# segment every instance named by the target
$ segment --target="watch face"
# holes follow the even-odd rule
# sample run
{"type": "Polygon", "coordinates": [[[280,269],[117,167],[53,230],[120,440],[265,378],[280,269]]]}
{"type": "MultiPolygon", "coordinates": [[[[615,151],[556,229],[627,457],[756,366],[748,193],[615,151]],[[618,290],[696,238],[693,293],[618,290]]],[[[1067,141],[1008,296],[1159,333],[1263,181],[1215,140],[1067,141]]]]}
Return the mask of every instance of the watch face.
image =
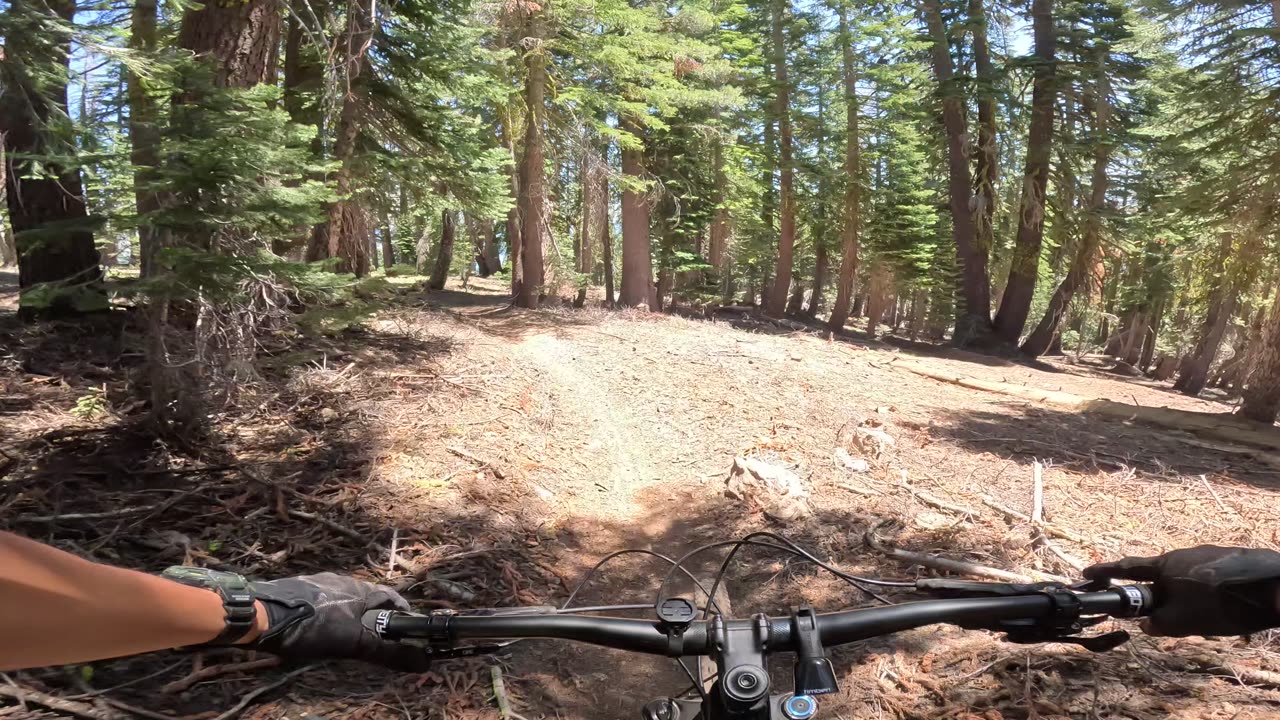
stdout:
{"type": "Polygon", "coordinates": [[[172,566],[163,571],[162,576],[185,584],[212,589],[217,588],[223,588],[231,590],[241,590],[247,587],[247,582],[242,576],[229,572],[196,567],[178,566],[172,566]]]}

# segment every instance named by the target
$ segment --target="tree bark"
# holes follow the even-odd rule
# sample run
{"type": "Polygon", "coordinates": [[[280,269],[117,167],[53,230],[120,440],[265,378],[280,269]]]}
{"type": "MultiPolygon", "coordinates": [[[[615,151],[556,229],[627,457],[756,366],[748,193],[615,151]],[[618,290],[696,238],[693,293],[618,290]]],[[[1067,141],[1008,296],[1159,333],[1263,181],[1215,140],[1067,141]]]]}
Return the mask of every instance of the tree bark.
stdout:
{"type": "Polygon", "coordinates": [[[450,270],[456,237],[456,214],[454,210],[447,209],[442,211],[441,237],[431,275],[427,284],[429,290],[443,290],[450,270]]]}
{"type": "Polygon", "coordinates": [[[581,221],[575,251],[577,270],[584,277],[579,281],[584,283],[575,299],[575,307],[582,307],[585,303],[587,292],[587,285],[591,284],[595,268],[594,240],[601,224],[597,218],[602,204],[597,196],[601,191],[601,184],[598,176],[605,171],[603,159],[596,148],[590,145],[591,137],[583,136],[584,146],[581,168],[581,221]]]}
{"type": "Polygon", "coordinates": [[[860,146],[859,105],[857,95],[857,74],[847,8],[841,3],[839,15],[839,34],[843,55],[842,72],[843,76],[847,131],[844,163],[845,187],[841,237],[841,257],[836,296],[828,322],[828,327],[833,330],[842,330],[850,314],[859,259],[860,207],[860,146]]]}
{"type": "Polygon", "coordinates": [[[391,270],[395,264],[394,237],[395,228],[393,223],[389,223],[385,233],[383,234],[381,243],[382,261],[384,272],[391,270]]]}
{"type": "Polygon", "coordinates": [[[808,304],[805,309],[804,316],[810,319],[815,319],[822,306],[822,297],[827,275],[829,271],[829,251],[824,241],[817,244],[813,284],[808,304]]]}
{"type": "Polygon", "coordinates": [[[615,291],[613,245],[609,218],[610,202],[610,194],[608,177],[607,148],[601,154],[602,164],[598,179],[599,187],[596,197],[600,204],[599,210],[597,214],[599,222],[597,235],[601,244],[601,254],[605,292],[605,304],[611,308],[615,303],[615,291]]]}
{"type": "Polygon", "coordinates": [[[1270,424],[1275,422],[1280,405],[1280,290],[1275,297],[1260,341],[1251,355],[1251,365],[1243,394],[1243,400],[1239,413],[1245,417],[1260,422],[1270,424]]]}
{"type": "Polygon", "coordinates": [[[1102,233],[1102,215],[1106,208],[1106,197],[1108,182],[1107,167],[1109,163],[1112,149],[1109,133],[1111,111],[1108,74],[1108,56],[1104,53],[1098,64],[1096,77],[1086,105],[1092,106],[1093,115],[1094,133],[1098,139],[1093,151],[1094,159],[1092,174],[1089,207],[1082,236],[1068,274],[1058,286],[1041,321],[1020,348],[1020,353],[1034,358],[1044,354],[1051,346],[1059,332],[1062,320],[1075,294],[1086,285],[1093,273],[1102,233]]]}
{"type": "MultiPolygon", "coordinates": [[[[160,195],[155,187],[154,172],[159,163],[158,151],[160,135],[156,102],[147,91],[143,78],[135,72],[127,72],[127,94],[129,105],[129,130],[134,181],[135,210],[139,220],[137,230],[139,239],[140,277],[147,278],[153,276],[159,234],[146,217],[160,208],[160,195]]],[[[157,0],[135,0],[132,12],[129,48],[145,58],[151,57],[157,49],[157,0]]]]}
{"type": "Polygon", "coordinates": [[[521,201],[519,172],[520,172],[512,129],[511,111],[508,107],[499,128],[500,141],[510,154],[510,188],[512,205],[507,214],[505,227],[508,247],[508,258],[511,269],[511,288],[513,299],[520,296],[523,277],[522,260],[523,245],[521,234],[521,201]]]}
{"type": "MultiPolygon", "coordinates": [[[[307,33],[304,24],[309,18],[317,25],[327,12],[327,2],[321,4],[322,0],[292,0],[285,36],[284,79],[284,106],[292,121],[297,124],[315,126],[318,132],[310,144],[312,158],[317,161],[324,160],[325,115],[319,98],[323,92],[324,68],[320,61],[318,48],[312,48],[306,40],[307,33]]],[[[299,228],[299,238],[291,243],[281,243],[274,249],[277,254],[296,256],[298,249],[302,248],[302,256],[308,263],[322,260],[328,256],[328,219],[309,228],[299,228]]],[[[313,180],[322,181],[326,179],[324,173],[315,173],[313,180]]]]}
{"type": "Polygon", "coordinates": [[[714,209],[709,231],[708,258],[717,287],[722,296],[727,285],[727,254],[730,231],[730,219],[725,191],[728,182],[725,170],[723,147],[723,140],[718,134],[713,143],[713,169],[715,180],[712,201],[714,209]]]}
{"type": "Polygon", "coordinates": [[[347,12],[348,19],[342,70],[339,75],[339,84],[344,93],[338,128],[334,146],[334,161],[340,163],[335,184],[339,199],[330,206],[326,231],[327,257],[339,259],[335,269],[339,272],[353,273],[358,277],[367,275],[369,267],[367,223],[344,224],[345,220],[352,217],[358,200],[352,197],[352,178],[355,149],[361,124],[360,111],[363,90],[361,76],[370,73],[368,58],[374,35],[374,0],[349,0],[347,12]]]}
{"type": "Polygon", "coordinates": [[[46,126],[66,116],[71,36],[66,32],[38,21],[35,16],[44,14],[49,21],[72,21],[77,7],[71,0],[56,0],[32,5],[29,0],[15,0],[9,4],[8,16],[14,21],[5,40],[5,59],[2,65],[4,93],[0,96],[0,134],[3,138],[5,163],[5,200],[19,266],[19,285],[26,299],[27,292],[39,286],[61,290],[47,299],[31,305],[21,303],[23,316],[72,314],[106,307],[106,298],[100,284],[102,273],[87,210],[79,168],[66,168],[55,162],[58,156],[75,155],[74,149],[61,146],[46,126]],[[39,177],[29,178],[35,161],[40,162],[39,177]]]}
{"type": "MultiPolygon", "coordinates": [[[[623,189],[621,202],[622,224],[622,275],[619,303],[625,306],[650,308],[653,287],[651,249],[649,234],[650,221],[647,193],[634,185],[642,181],[644,172],[642,150],[638,148],[622,148],[622,172],[628,183],[623,189]]],[[[643,131],[637,123],[624,118],[623,129],[643,143],[643,131]]]]}
{"type": "Polygon", "coordinates": [[[1037,283],[1045,217],[1045,199],[1052,149],[1054,109],[1056,98],[1056,36],[1053,17],[1053,0],[1032,0],[1032,15],[1034,42],[1034,60],[1031,117],[1014,249],[1007,282],[994,323],[996,338],[1011,345],[1017,342],[1025,326],[1037,283]]]}
{"type": "Polygon", "coordinates": [[[1207,382],[1209,370],[1217,354],[1230,319],[1236,308],[1239,293],[1229,278],[1223,277],[1211,295],[1209,307],[1196,347],[1185,363],[1174,386],[1175,390],[1194,397],[1200,393],[1207,382]]]}
{"type": "Polygon", "coordinates": [[[536,9],[530,14],[528,31],[533,44],[525,53],[524,61],[526,66],[525,98],[527,114],[523,159],[521,165],[521,260],[523,276],[520,291],[516,298],[516,305],[527,308],[537,308],[543,291],[544,275],[542,242],[547,201],[542,123],[545,112],[545,93],[547,80],[545,50],[542,44],[543,28],[542,9],[536,9]]]}
{"type": "MultiPolygon", "coordinates": [[[[984,265],[988,263],[994,244],[994,215],[999,168],[996,128],[996,74],[992,64],[988,44],[988,22],[983,0],[969,0],[970,22],[973,34],[973,50],[977,84],[978,140],[975,148],[974,187],[972,205],[974,228],[974,252],[982,256],[984,265]]],[[[987,315],[991,311],[988,298],[987,315]]]]}
{"type": "Polygon", "coordinates": [[[430,231],[430,224],[425,227],[423,227],[415,243],[415,273],[420,276],[427,275],[428,269],[431,264],[430,231]]]}
{"type": "Polygon", "coordinates": [[[991,331],[989,281],[986,255],[977,246],[971,204],[972,179],[967,154],[968,132],[963,99],[954,81],[954,69],[949,45],[947,29],[942,15],[941,0],[923,0],[923,9],[931,41],[932,62],[941,98],[943,123],[947,141],[948,187],[953,239],[961,272],[961,283],[953,341],[959,345],[985,341],[991,331]]]}
{"type": "Polygon", "coordinates": [[[179,47],[193,52],[198,58],[210,61],[216,87],[245,88],[275,80],[281,33],[281,17],[278,4],[273,0],[245,0],[233,3],[211,2],[188,10],[183,17],[178,39],[179,47]]]}
{"type": "Polygon", "coordinates": [[[892,273],[886,264],[882,261],[877,260],[872,263],[866,302],[866,311],[867,319],[866,332],[870,337],[876,338],[880,322],[889,303],[889,296],[894,282],[892,273]]]}
{"type": "Polygon", "coordinates": [[[790,10],[788,0],[771,0],[771,27],[775,88],[775,113],[778,129],[780,178],[779,189],[780,213],[780,229],[778,250],[774,272],[774,280],[766,310],[772,316],[781,317],[786,313],[788,301],[788,289],[791,282],[795,239],[796,235],[792,133],[790,115],[790,88],[788,74],[784,23],[790,10]]]}

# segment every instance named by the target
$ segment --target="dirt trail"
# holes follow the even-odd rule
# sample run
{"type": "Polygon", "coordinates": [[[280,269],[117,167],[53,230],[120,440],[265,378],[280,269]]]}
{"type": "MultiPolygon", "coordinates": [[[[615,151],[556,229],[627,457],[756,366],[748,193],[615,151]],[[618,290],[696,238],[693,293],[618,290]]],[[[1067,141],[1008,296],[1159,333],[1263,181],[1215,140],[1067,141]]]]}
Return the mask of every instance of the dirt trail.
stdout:
{"type": "MultiPolygon", "coordinates": [[[[274,576],[336,569],[398,584],[419,608],[561,603],[596,560],[614,550],[640,546],[673,554],[759,529],[779,530],[853,572],[901,578],[927,572],[888,561],[865,548],[862,535],[873,524],[900,546],[1004,568],[1075,574],[1059,557],[1033,544],[1031,528],[987,508],[984,497],[1027,512],[1032,462],[1043,462],[1047,519],[1080,534],[1084,542],[1057,541],[1058,549],[1085,562],[1205,542],[1280,546],[1280,479],[1273,469],[1142,424],[1083,416],[930,380],[893,367],[906,352],[884,344],[826,340],[819,333],[643,313],[551,308],[533,312],[511,309],[497,284],[474,281],[470,291],[411,296],[360,331],[281,358],[280,379],[260,411],[226,419],[227,451],[277,482],[288,482],[318,503],[302,506],[377,542],[376,547],[280,510],[283,500],[234,475],[179,476],[176,485],[148,486],[159,475],[104,474],[103,467],[130,468],[156,450],[112,435],[113,415],[89,423],[70,414],[78,399],[109,380],[108,405],[127,403],[127,378],[101,375],[120,351],[113,333],[96,332],[94,360],[31,375],[22,349],[0,364],[0,449],[24,459],[0,490],[1,524],[112,561],[152,570],[185,559],[274,576]],[[722,494],[732,458],[743,453],[792,468],[812,491],[813,518],[782,527],[722,494]],[[20,517],[148,504],[151,491],[180,491],[196,480],[213,494],[141,527],[22,524],[20,517]],[[862,473],[850,473],[832,458],[860,425],[881,430],[896,440],[862,473]],[[167,555],[156,534],[180,531],[189,557],[167,555]],[[388,558],[395,537],[400,559],[432,568],[417,581],[388,558]],[[102,430],[105,440],[63,453],[64,439],[102,430]],[[92,495],[66,478],[95,477],[92,495]],[[929,497],[969,511],[942,510],[929,497]]],[[[1185,668],[1207,653],[1236,668],[1280,671],[1276,639],[1256,638],[1250,645],[1139,638],[1122,651],[1096,657],[1065,646],[1009,646],[988,633],[928,628],[844,649],[836,660],[844,692],[825,701],[824,717],[957,718],[1263,718],[1280,708],[1280,688],[1247,688],[1185,668]]],[[[671,661],[560,643],[526,642],[504,660],[509,696],[523,718],[632,720],[644,702],[687,685],[671,661]]],[[[251,711],[257,720],[305,716],[378,720],[403,717],[495,718],[484,661],[458,661],[420,678],[395,678],[346,666],[325,666],[251,711]]],[[[751,552],[727,582],[736,612],[780,612],[802,600],[825,610],[867,604],[867,597],[803,564],[751,552]]],[[[1055,371],[948,353],[911,357],[965,374],[1153,405],[1209,406],[1171,398],[1165,389],[1061,365],[1055,371]]],[[[269,674],[210,684],[187,698],[158,693],[157,687],[188,672],[163,657],[94,665],[103,687],[159,671],[156,680],[131,685],[122,699],[177,716],[226,709],[239,694],[279,677],[269,674]]],[[[587,604],[648,602],[664,569],[651,559],[629,555],[609,564],[575,602],[587,604]]],[[[14,343],[93,344],[11,330],[14,343]]],[[[66,676],[53,671],[23,681],[55,691],[66,676]]]]}

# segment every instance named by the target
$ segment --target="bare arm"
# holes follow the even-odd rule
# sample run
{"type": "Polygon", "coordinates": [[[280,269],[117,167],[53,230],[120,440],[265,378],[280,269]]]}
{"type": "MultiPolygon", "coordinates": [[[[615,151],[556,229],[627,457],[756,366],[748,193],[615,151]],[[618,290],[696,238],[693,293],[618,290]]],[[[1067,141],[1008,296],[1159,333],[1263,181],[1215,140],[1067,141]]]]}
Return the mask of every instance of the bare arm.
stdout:
{"type": "MultiPolygon", "coordinates": [[[[217,593],[139,572],[98,564],[9,533],[0,532],[0,670],[83,662],[204,643],[216,638],[224,629],[224,609],[217,593]]],[[[267,613],[259,601],[257,625],[241,642],[250,642],[267,628],[267,613]]]]}

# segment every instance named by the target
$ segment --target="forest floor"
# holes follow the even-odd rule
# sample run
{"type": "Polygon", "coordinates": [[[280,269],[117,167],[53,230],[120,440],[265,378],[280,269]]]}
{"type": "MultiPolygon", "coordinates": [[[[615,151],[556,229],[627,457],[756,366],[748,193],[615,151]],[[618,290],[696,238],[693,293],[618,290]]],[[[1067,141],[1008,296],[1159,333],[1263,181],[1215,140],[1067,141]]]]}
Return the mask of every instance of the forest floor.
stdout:
{"type": "MultiPolygon", "coordinates": [[[[639,546],[674,554],[762,528],[781,532],[854,573],[903,579],[930,572],[889,560],[863,543],[869,529],[896,546],[1010,570],[1076,575],[1067,561],[1089,562],[1201,543],[1280,547],[1280,470],[1245,453],[1224,452],[1183,433],[1118,419],[1089,416],[924,378],[901,368],[906,360],[951,373],[1139,404],[1224,413],[1226,404],[1186,398],[1159,384],[1059,362],[1029,366],[955,351],[909,349],[740,318],[708,320],[624,311],[508,308],[500,285],[473,280],[469,290],[406,295],[403,303],[339,337],[271,347],[263,380],[212,421],[215,433],[180,444],[156,444],[136,422],[141,340],[126,320],[107,318],[99,326],[24,327],[0,314],[0,526],[108,562],[154,571],[179,561],[224,567],[263,577],[332,570],[398,585],[418,608],[561,603],[595,561],[610,551],[639,546]],[[792,467],[811,491],[812,517],[779,525],[750,504],[725,498],[725,477],[739,455],[792,467]],[[1037,544],[1033,529],[983,501],[1031,513],[1034,464],[1043,465],[1044,517],[1078,539],[1037,544]],[[859,427],[874,427],[894,438],[859,474],[834,457],[859,427]]],[[[849,646],[835,654],[842,692],[824,699],[824,718],[1263,718],[1280,713],[1280,633],[1223,641],[1142,637],[1110,653],[1094,655],[1072,645],[1010,645],[991,633],[932,627],[849,646]]],[[[44,698],[0,708],[3,720],[55,717],[242,718],[497,718],[488,660],[450,661],[426,674],[399,676],[351,663],[318,664],[298,673],[234,651],[164,654],[0,677],[44,698]]],[[[560,643],[525,642],[499,659],[513,711],[524,718],[629,719],[650,699],[678,692],[688,684],[671,661],[560,643]]],[[[868,604],[868,598],[810,566],[750,551],[727,585],[736,612],[777,611],[804,600],[823,610],[868,604]]],[[[628,555],[609,564],[576,601],[587,604],[648,603],[664,568],[628,555]]]]}

